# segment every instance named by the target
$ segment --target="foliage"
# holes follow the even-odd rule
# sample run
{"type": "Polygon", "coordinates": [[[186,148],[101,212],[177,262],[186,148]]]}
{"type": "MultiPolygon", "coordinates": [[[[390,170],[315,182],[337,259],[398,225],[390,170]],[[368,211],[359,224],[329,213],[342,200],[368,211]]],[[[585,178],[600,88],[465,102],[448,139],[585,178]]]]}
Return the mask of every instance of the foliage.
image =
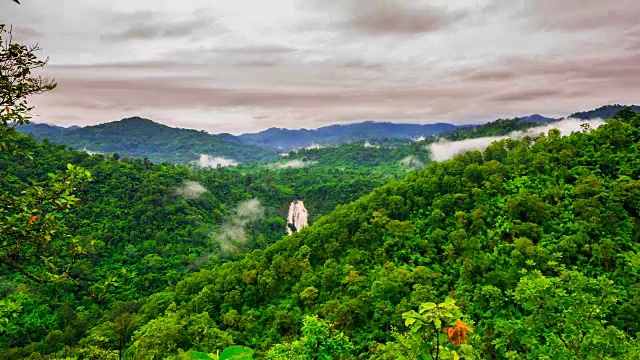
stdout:
{"type": "Polygon", "coordinates": [[[303,320],[303,326],[301,330],[301,339],[288,344],[276,345],[269,352],[265,358],[269,360],[289,360],[298,359],[302,360],[313,359],[324,360],[349,358],[353,350],[353,346],[347,337],[341,332],[333,332],[332,325],[314,316],[306,316],[303,320]]]}
{"type": "Polygon", "coordinates": [[[33,109],[28,104],[26,100],[28,96],[45,92],[54,89],[56,84],[53,80],[34,75],[33,71],[43,67],[48,60],[39,60],[36,54],[40,49],[37,45],[30,46],[14,43],[11,30],[7,28],[5,24],[0,24],[0,151],[12,150],[9,143],[15,134],[14,126],[26,124],[30,120],[29,111],[33,109]]]}
{"type": "MultiPolygon", "coordinates": [[[[91,174],[83,169],[68,163],[65,172],[48,173],[46,181],[41,183],[31,182],[28,187],[8,189],[0,187],[0,262],[25,277],[38,283],[70,281],[81,287],[85,287],[73,274],[72,267],[79,257],[87,253],[87,244],[72,238],[66,234],[61,218],[78,200],[74,194],[79,186],[91,178],[91,174]]],[[[52,90],[57,85],[51,80],[32,73],[46,64],[46,60],[39,60],[35,53],[40,49],[36,46],[28,46],[14,43],[11,32],[4,24],[0,25],[0,150],[15,157],[30,158],[31,154],[17,146],[19,137],[14,126],[27,124],[30,118],[29,111],[33,109],[27,103],[28,96],[52,90]]]]}
{"type": "Polygon", "coordinates": [[[640,106],[635,105],[629,106],[616,104],[614,105],[606,105],[593,110],[582,112],[578,112],[574,113],[569,116],[570,118],[585,119],[609,119],[613,117],[620,111],[626,109],[630,109],[636,111],[640,111],[640,106]]]}
{"type": "MultiPolygon", "coordinates": [[[[442,359],[474,359],[473,348],[467,344],[467,332],[473,332],[473,329],[460,319],[463,315],[452,298],[448,298],[443,302],[439,304],[429,302],[421,304],[418,312],[412,310],[402,315],[405,320],[405,325],[410,328],[416,340],[412,349],[409,350],[416,354],[410,358],[435,360],[442,359]]],[[[399,355],[398,359],[407,358],[399,355]]]]}
{"type": "MultiPolygon", "coordinates": [[[[495,142],[484,153],[471,152],[411,173],[402,181],[393,181],[350,204],[339,206],[302,232],[261,243],[257,240],[264,230],[256,224],[255,250],[228,260],[211,258],[195,274],[173,273],[172,254],[190,254],[186,244],[196,244],[197,232],[182,232],[161,242],[159,234],[186,228],[189,216],[198,216],[202,224],[217,224],[237,202],[250,197],[262,198],[267,209],[285,207],[292,194],[324,178],[319,168],[271,170],[224,169],[193,172],[183,168],[80,154],[26,140],[41,162],[35,172],[69,161],[90,168],[94,179],[81,195],[91,206],[66,216],[78,237],[92,234],[74,224],[95,223],[101,232],[90,236],[110,240],[108,246],[98,246],[103,255],[90,262],[96,276],[121,268],[144,275],[127,278],[111,290],[108,304],[97,307],[94,301],[64,297],[64,302],[49,305],[38,300],[50,295],[42,288],[20,299],[22,308],[12,324],[13,334],[2,339],[11,346],[3,355],[15,359],[30,353],[63,354],[62,346],[39,342],[19,342],[25,332],[58,338],[70,347],[67,354],[118,354],[118,336],[109,325],[124,313],[130,313],[136,324],[124,337],[124,359],[135,354],[170,358],[190,350],[210,354],[236,343],[254,349],[256,358],[304,353],[305,344],[316,344],[303,329],[309,316],[318,316],[319,326],[333,336],[341,333],[353,347],[343,357],[391,359],[424,357],[424,346],[437,340],[428,356],[448,357],[501,359],[548,358],[625,358],[637,352],[640,304],[639,210],[640,182],[639,115],[623,113],[602,127],[562,137],[552,130],[547,136],[495,142]],[[201,182],[208,191],[198,199],[177,199],[172,191],[186,179],[201,182]],[[419,316],[429,316],[415,333],[406,326],[402,315],[414,309],[419,316]],[[426,301],[453,298],[457,310],[443,308],[437,317],[426,301]],[[302,187],[275,195],[277,178],[302,187]],[[151,296],[145,283],[151,274],[158,279],[151,296]],[[172,276],[176,279],[169,287],[162,283],[172,276]],[[208,217],[218,208],[219,218],[208,217]]],[[[11,183],[20,183],[17,168],[10,164],[11,183]]],[[[316,188],[317,204],[324,204],[321,196],[330,186],[316,188]]],[[[9,300],[22,297],[14,285],[9,300]]]]}

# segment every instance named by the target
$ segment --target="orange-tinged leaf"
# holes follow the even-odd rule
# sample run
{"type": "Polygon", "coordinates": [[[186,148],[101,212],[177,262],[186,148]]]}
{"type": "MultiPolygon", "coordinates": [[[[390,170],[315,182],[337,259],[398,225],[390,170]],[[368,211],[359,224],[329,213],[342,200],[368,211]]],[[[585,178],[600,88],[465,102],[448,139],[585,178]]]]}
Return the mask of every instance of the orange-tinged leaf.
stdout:
{"type": "Polygon", "coordinates": [[[467,331],[472,332],[474,331],[468,325],[462,321],[457,321],[453,327],[444,328],[448,338],[448,341],[452,343],[457,346],[459,346],[466,343],[467,339],[467,331]]]}
{"type": "Polygon", "coordinates": [[[457,328],[461,328],[467,330],[465,331],[473,332],[473,329],[466,324],[465,322],[457,320],[455,325],[457,328]]]}
{"type": "Polygon", "coordinates": [[[37,218],[37,216],[33,215],[35,216],[31,216],[31,217],[28,221],[29,224],[32,224],[37,218]]]}

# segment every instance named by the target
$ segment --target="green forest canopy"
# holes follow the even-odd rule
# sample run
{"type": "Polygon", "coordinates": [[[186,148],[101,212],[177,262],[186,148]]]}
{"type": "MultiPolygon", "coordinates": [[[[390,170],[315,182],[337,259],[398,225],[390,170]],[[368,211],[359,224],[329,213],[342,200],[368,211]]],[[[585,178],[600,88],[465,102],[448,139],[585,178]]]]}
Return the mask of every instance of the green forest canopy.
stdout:
{"type": "MultiPolygon", "coordinates": [[[[262,358],[271,349],[287,353],[275,344],[302,350],[304,343],[291,343],[301,334],[303,317],[312,314],[329,323],[347,339],[344,358],[394,358],[411,352],[402,315],[426,302],[439,302],[451,296],[474,331],[468,341],[482,358],[536,358],[545,354],[554,358],[626,358],[636,351],[640,305],[638,242],[640,193],[639,115],[625,111],[600,128],[562,138],[556,130],[543,137],[499,141],[483,152],[472,152],[410,174],[402,181],[393,181],[350,204],[338,207],[311,227],[229,261],[214,260],[192,275],[175,274],[174,284],[147,297],[146,284],[128,287],[126,281],[140,282],[138,276],[122,282],[128,297],[114,289],[113,301],[100,305],[89,297],[75,298],[71,288],[52,297],[58,289],[27,286],[5,286],[5,299],[21,306],[3,338],[7,358],[19,358],[35,352],[81,357],[117,354],[118,338],[109,325],[125,314],[136,320],[124,338],[125,355],[134,358],[138,354],[167,358],[188,351],[211,352],[235,343],[250,347],[262,358]],[[209,336],[197,336],[201,327],[212,329],[209,336]],[[25,334],[39,334],[25,342],[25,334]]],[[[163,249],[158,260],[145,254],[145,266],[166,266],[162,259],[175,247],[172,242],[151,242],[141,233],[140,241],[127,244],[128,250],[96,262],[89,260],[82,266],[89,274],[139,261],[138,254],[163,249]]],[[[127,163],[71,152],[63,152],[103,166],[124,166],[140,172],[145,163],[127,163]]],[[[86,222],[88,229],[97,218],[140,225],[140,220],[102,213],[86,222]]],[[[160,221],[167,224],[166,215],[150,214],[143,222],[160,221]]],[[[193,235],[186,233],[183,241],[193,242],[193,235]]],[[[159,199],[149,197],[149,208],[159,199]]],[[[153,188],[149,183],[136,189],[153,188]]]]}

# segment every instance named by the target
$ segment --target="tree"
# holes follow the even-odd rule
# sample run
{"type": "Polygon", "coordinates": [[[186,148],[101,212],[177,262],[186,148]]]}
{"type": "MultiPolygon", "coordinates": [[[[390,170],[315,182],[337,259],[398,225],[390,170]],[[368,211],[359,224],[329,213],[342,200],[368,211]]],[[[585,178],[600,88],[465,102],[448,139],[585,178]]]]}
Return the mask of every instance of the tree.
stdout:
{"type": "Polygon", "coordinates": [[[633,345],[628,335],[608,323],[607,318],[616,309],[617,303],[624,291],[604,276],[593,279],[579,272],[561,269],[559,276],[544,276],[538,269],[528,273],[519,281],[513,295],[514,299],[523,313],[524,318],[499,320],[496,324],[496,332],[501,335],[495,345],[500,351],[504,351],[506,357],[515,359],[538,358],[546,357],[556,359],[609,359],[626,358],[633,345]],[[510,335],[523,334],[518,336],[510,335]]]}
{"type": "MultiPolygon", "coordinates": [[[[67,235],[61,217],[79,200],[74,195],[78,187],[91,178],[91,174],[82,168],[68,164],[66,172],[49,173],[46,181],[35,183],[19,192],[4,190],[0,190],[0,263],[38,283],[57,281],[70,280],[79,286],[85,287],[72,273],[71,268],[81,255],[87,252],[87,245],[67,235]]],[[[19,148],[17,137],[16,126],[27,124],[30,118],[29,113],[32,109],[26,101],[29,96],[52,90],[56,85],[53,80],[32,74],[34,70],[42,68],[48,60],[39,60],[35,53],[40,49],[37,45],[31,46],[14,43],[11,33],[4,24],[0,24],[0,150],[7,151],[20,156],[31,156],[24,150],[19,148]]]]}
{"type": "Polygon", "coordinates": [[[329,323],[314,316],[306,316],[303,321],[302,336],[300,340],[287,344],[280,344],[273,347],[268,353],[266,358],[270,360],[291,360],[295,359],[316,360],[325,360],[346,358],[353,352],[354,348],[349,339],[341,332],[336,332],[329,323]]]}
{"type": "Polygon", "coordinates": [[[405,321],[405,325],[410,327],[414,339],[404,342],[411,344],[409,352],[417,355],[417,359],[424,360],[463,359],[473,359],[475,355],[472,347],[467,342],[467,333],[474,330],[461,320],[462,314],[452,298],[448,298],[440,304],[430,302],[421,304],[417,313],[413,310],[402,314],[405,321]]]}
{"type": "Polygon", "coordinates": [[[118,339],[119,347],[118,346],[119,354],[119,359],[122,360],[122,352],[126,337],[131,330],[137,326],[137,320],[129,313],[125,313],[114,319],[113,323],[109,323],[109,329],[114,332],[118,335],[118,339]]]}
{"type": "Polygon", "coordinates": [[[44,67],[49,59],[39,60],[36,54],[40,49],[38,45],[27,46],[13,42],[11,29],[7,29],[6,24],[0,24],[0,108],[1,112],[0,119],[1,123],[0,130],[0,150],[7,151],[7,141],[11,139],[16,126],[28,123],[30,118],[29,113],[33,108],[28,105],[27,97],[53,90],[57,85],[54,80],[45,77],[33,75],[33,71],[44,67]]]}

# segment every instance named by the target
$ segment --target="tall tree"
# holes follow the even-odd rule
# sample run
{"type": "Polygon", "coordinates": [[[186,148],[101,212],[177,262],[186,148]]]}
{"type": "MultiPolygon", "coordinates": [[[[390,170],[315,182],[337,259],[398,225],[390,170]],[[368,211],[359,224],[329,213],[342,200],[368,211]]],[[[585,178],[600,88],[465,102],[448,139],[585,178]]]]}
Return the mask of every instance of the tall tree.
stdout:
{"type": "MultiPolygon", "coordinates": [[[[35,183],[19,192],[0,189],[0,263],[38,283],[53,281],[71,280],[80,286],[84,286],[70,272],[71,265],[85,252],[87,247],[66,234],[61,220],[64,213],[79,200],[73,195],[77,187],[90,178],[90,173],[68,163],[66,172],[51,173],[46,181],[35,183]]],[[[0,23],[0,150],[31,158],[29,152],[19,148],[15,127],[29,123],[31,107],[27,101],[29,96],[53,90],[56,86],[55,80],[33,74],[34,70],[44,67],[49,59],[39,59],[36,54],[41,49],[36,45],[27,45],[14,43],[10,28],[0,23]]]]}

